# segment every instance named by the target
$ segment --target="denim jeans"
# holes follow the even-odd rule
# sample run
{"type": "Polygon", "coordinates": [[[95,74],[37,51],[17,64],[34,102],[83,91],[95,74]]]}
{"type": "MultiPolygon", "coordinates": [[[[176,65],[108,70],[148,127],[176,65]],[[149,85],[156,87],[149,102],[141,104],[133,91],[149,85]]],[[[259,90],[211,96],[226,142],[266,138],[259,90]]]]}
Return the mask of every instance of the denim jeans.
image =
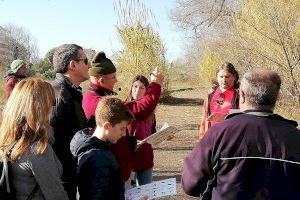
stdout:
{"type": "Polygon", "coordinates": [[[141,171],[135,171],[135,174],[136,186],[144,185],[152,182],[152,176],[153,168],[151,168],[141,171]]]}

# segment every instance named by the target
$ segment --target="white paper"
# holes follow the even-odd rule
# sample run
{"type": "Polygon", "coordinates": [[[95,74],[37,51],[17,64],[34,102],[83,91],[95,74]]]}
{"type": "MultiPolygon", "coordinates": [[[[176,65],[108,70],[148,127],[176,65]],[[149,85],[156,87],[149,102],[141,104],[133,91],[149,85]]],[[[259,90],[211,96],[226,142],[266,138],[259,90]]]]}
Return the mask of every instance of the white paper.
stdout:
{"type": "Polygon", "coordinates": [[[142,197],[144,196],[148,196],[149,199],[152,199],[160,197],[172,195],[176,195],[177,194],[176,189],[176,178],[168,178],[170,179],[166,179],[159,181],[155,181],[149,184],[144,185],[133,188],[125,191],[125,199],[128,200],[138,200],[142,197]]]}
{"type": "Polygon", "coordinates": [[[166,123],[164,123],[160,130],[155,133],[151,135],[145,139],[147,143],[151,144],[152,146],[153,147],[161,143],[166,140],[171,136],[174,136],[175,133],[178,132],[178,129],[173,126],[170,126],[166,123]]]}
{"type": "Polygon", "coordinates": [[[214,112],[214,113],[211,114],[211,115],[207,117],[207,121],[219,122],[224,121],[225,117],[229,114],[225,113],[214,112]]]}

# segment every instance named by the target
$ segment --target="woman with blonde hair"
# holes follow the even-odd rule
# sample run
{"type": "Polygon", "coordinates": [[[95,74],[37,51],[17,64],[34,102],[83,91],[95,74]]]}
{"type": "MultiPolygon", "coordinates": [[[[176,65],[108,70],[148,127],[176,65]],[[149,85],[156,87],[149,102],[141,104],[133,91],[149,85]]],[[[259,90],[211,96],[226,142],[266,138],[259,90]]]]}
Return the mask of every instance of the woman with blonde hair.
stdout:
{"type": "Polygon", "coordinates": [[[14,89],[4,108],[2,115],[2,123],[0,129],[0,148],[2,160],[8,160],[11,164],[12,182],[16,195],[16,199],[28,199],[29,195],[33,200],[55,199],[64,200],[68,199],[67,193],[65,192],[61,182],[62,167],[53,150],[49,142],[52,138],[52,129],[49,123],[49,118],[52,107],[55,102],[55,98],[54,91],[51,84],[39,78],[28,78],[19,82],[14,89]]]}

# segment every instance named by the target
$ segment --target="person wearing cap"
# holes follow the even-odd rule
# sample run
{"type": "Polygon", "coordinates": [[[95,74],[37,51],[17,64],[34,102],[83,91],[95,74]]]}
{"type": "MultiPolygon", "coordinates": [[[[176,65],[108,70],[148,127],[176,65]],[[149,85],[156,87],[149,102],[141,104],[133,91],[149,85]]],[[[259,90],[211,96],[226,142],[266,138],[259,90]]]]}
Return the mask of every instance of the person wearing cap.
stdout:
{"type": "Polygon", "coordinates": [[[77,131],[88,127],[87,120],[81,105],[83,96],[82,95],[80,84],[89,79],[88,70],[90,65],[82,47],[75,44],[64,44],[58,47],[57,47],[53,55],[53,66],[56,73],[55,79],[52,83],[55,93],[56,101],[54,106],[53,106],[51,118],[51,126],[53,127],[54,135],[54,140],[53,149],[61,163],[63,168],[63,172],[62,179],[64,187],[68,195],[70,200],[76,200],[77,184],[76,176],[77,174],[77,159],[71,154],[70,147],[70,142],[77,131]]]}
{"type": "MultiPolygon", "coordinates": [[[[87,91],[83,97],[82,105],[86,116],[89,121],[95,121],[95,111],[98,103],[106,96],[113,95],[117,94],[113,91],[115,83],[117,82],[116,68],[111,60],[107,58],[104,52],[98,52],[94,57],[91,64],[91,68],[89,70],[90,80],[89,87],[87,91]]],[[[151,82],[147,91],[143,98],[138,101],[130,101],[125,103],[126,105],[134,115],[135,119],[146,119],[152,114],[155,109],[161,94],[161,86],[162,86],[164,77],[162,73],[156,68],[153,72],[150,78],[151,82]]],[[[130,176],[132,168],[131,165],[132,149],[129,144],[136,144],[136,140],[135,140],[127,135],[127,136],[120,139],[116,144],[112,145],[112,151],[116,158],[119,164],[123,180],[126,181],[130,176]]]]}
{"type": "Polygon", "coordinates": [[[12,91],[17,83],[21,80],[27,77],[28,69],[26,64],[23,60],[17,59],[18,60],[14,60],[11,64],[10,69],[4,77],[6,82],[5,85],[5,90],[6,98],[8,99],[12,91]]]}

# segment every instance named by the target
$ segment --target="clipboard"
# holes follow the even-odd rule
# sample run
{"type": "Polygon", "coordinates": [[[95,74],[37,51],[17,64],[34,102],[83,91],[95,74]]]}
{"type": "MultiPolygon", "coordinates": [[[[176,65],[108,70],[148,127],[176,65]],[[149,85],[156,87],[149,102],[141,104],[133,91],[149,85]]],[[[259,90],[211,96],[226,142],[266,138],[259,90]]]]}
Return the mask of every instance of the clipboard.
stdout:
{"type": "Polygon", "coordinates": [[[160,130],[155,133],[144,139],[147,143],[152,145],[152,147],[159,145],[161,143],[169,138],[170,136],[174,136],[176,132],[180,131],[176,128],[176,127],[168,125],[169,124],[165,123],[160,130]]]}

